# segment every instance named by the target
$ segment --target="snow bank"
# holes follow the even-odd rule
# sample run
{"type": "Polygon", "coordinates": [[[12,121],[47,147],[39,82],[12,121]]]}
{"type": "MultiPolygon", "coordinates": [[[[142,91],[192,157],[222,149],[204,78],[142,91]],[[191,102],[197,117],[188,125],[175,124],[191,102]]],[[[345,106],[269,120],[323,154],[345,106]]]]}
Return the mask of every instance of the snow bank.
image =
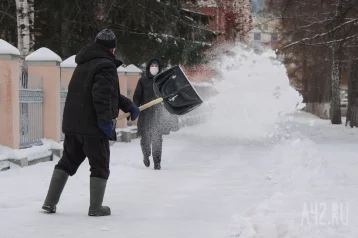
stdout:
{"type": "Polygon", "coordinates": [[[222,77],[219,79],[215,79],[214,87],[219,94],[211,100],[206,102],[202,107],[193,111],[193,113],[205,115],[206,122],[194,128],[187,128],[183,133],[190,133],[199,134],[204,137],[227,138],[250,138],[254,139],[264,137],[276,130],[275,126],[280,120],[285,115],[295,112],[298,106],[302,107],[301,103],[302,99],[298,92],[290,86],[285,67],[276,58],[275,51],[269,51],[259,55],[240,46],[236,46],[230,53],[222,56],[219,62],[212,66],[220,72],[222,77]]]}
{"type": "Polygon", "coordinates": [[[319,152],[315,143],[308,139],[296,135],[296,137],[289,140],[283,140],[277,145],[273,149],[267,156],[269,163],[272,167],[266,176],[267,186],[273,188],[267,196],[261,203],[253,205],[245,214],[235,215],[232,218],[231,224],[229,224],[229,236],[240,234],[240,237],[250,238],[263,237],[306,237],[311,234],[310,227],[305,224],[301,225],[303,217],[302,213],[304,204],[310,202],[318,200],[313,194],[317,194],[316,188],[327,183],[328,179],[326,177],[324,171],[326,167],[325,161],[319,152]]]}
{"type": "Polygon", "coordinates": [[[30,161],[41,158],[49,156],[52,154],[51,148],[53,145],[49,143],[46,143],[40,146],[34,146],[29,148],[23,149],[12,149],[8,147],[2,146],[0,144],[0,161],[2,160],[13,159],[18,160],[26,158],[30,161]]]}
{"type": "Polygon", "coordinates": [[[44,146],[50,147],[50,149],[53,149],[58,150],[63,149],[63,142],[59,143],[51,139],[42,139],[42,142],[44,146]]]}
{"type": "Polygon", "coordinates": [[[77,62],[76,64],[75,59],[76,55],[74,55],[70,57],[65,60],[60,64],[61,68],[75,68],[77,66],[77,62]]]}
{"type": "Polygon", "coordinates": [[[318,182],[320,182],[320,177],[322,172],[326,166],[322,156],[319,152],[315,143],[311,140],[300,137],[297,137],[290,140],[283,140],[277,145],[273,149],[271,153],[268,157],[270,159],[273,166],[266,178],[279,187],[277,189],[285,191],[303,191],[307,189],[307,185],[313,185],[318,182]]]}
{"type": "Polygon", "coordinates": [[[7,155],[6,151],[7,153],[6,147],[0,145],[0,161],[4,160],[8,158],[7,155]]]}
{"type": "Polygon", "coordinates": [[[49,49],[44,47],[41,48],[35,51],[29,55],[24,59],[27,61],[49,61],[62,62],[62,61],[61,57],[49,49]]]}
{"type": "Polygon", "coordinates": [[[6,170],[10,167],[10,163],[6,161],[1,161],[0,159],[0,171],[6,170]]]}
{"type": "Polygon", "coordinates": [[[20,51],[15,47],[7,42],[1,39],[0,40],[0,54],[5,54],[18,55],[18,56],[20,55],[20,51]]]}

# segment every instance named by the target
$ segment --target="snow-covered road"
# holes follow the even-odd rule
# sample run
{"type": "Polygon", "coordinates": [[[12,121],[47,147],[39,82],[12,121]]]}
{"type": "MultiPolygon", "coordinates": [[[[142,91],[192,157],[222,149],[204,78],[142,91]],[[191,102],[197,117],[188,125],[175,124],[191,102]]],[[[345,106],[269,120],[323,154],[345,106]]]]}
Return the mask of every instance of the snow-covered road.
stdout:
{"type": "Polygon", "coordinates": [[[129,144],[118,143],[111,147],[111,173],[104,202],[111,207],[112,216],[96,218],[87,216],[89,201],[89,167],[86,161],[76,175],[70,178],[60,201],[57,214],[44,214],[41,209],[56,161],[39,164],[21,169],[13,167],[8,171],[0,172],[0,238],[55,238],[59,237],[88,238],[175,238],[218,238],[229,237],[252,238],[358,238],[358,152],[357,148],[358,132],[342,125],[332,126],[329,121],[320,120],[310,115],[302,113],[285,122],[286,116],[296,111],[302,100],[297,91],[290,87],[285,67],[276,60],[274,51],[257,55],[245,48],[233,47],[232,53],[213,63],[219,68],[224,79],[215,83],[215,88],[220,93],[212,100],[206,101],[203,106],[193,111],[207,119],[202,124],[187,128],[165,137],[162,166],[162,171],[144,167],[138,139],[129,144]],[[256,139],[267,135],[272,136],[264,140],[256,139]]]}
{"type": "Polygon", "coordinates": [[[89,201],[89,170],[88,161],[69,181],[65,189],[56,214],[45,214],[40,210],[55,162],[44,163],[22,169],[18,168],[0,173],[0,238],[25,237],[31,238],[66,237],[86,238],[93,237],[190,237],[298,237],[357,237],[357,205],[356,198],[358,194],[356,175],[358,167],[356,150],[344,141],[339,141],[334,144],[329,140],[324,140],[325,136],[332,138],[334,134],[338,136],[349,132],[352,138],[357,138],[357,133],[351,133],[347,130],[337,130],[321,121],[314,127],[310,127],[312,118],[301,118],[297,122],[300,138],[293,138],[274,144],[268,144],[251,142],[229,143],[221,143],[212,139],[203,140],[180,133],[173,134],[165,138],[162,171],[156,171],[151,168],[145,168],[143,164],[138,139],[129,144],[118,143],[111,149],[111,174],[104,203],[112,207],[112,216],[100,218],[87,217],[89,201]],[[338,219],[333,220],[331,207],[339,204],[338,219]],[[305,208],[311,209],[315,205],[319,206],[315,213],[305,216],[305,208]],[[336,151],[350,155],[336,158],[336,151]]]}
{"type": "Polygon", "coordinates": [[[40,210],[55,161],[23,169],[12,170],[0,174],[1,193],[0,200],[1,231],[5,233],[5,237],[97,237],[103,235],[107,237],[219,237],[226,233],[232,216],[238,212],[243,211],[261,200],[265,190],[263,184],[265,180],[263,157],[267,148],[245,148],[238,146],[219,146],[214,142],[203,142],[185,139],[180,136],[172,136],[165,141],[163,164],[161,171],[145,168],[141,161],[141,155],[138,140],[130,144],[117,144],[112,148],[111,165],[111,174],[105,199],[106,204],[111,205],[113,216],[106,218],[94,219],[86,216],[89,202],[89,168],[87,164],[79,170],[77,175],[70,178],[58,208],[58,213],[54,215],[43,214],[40,210]]]}

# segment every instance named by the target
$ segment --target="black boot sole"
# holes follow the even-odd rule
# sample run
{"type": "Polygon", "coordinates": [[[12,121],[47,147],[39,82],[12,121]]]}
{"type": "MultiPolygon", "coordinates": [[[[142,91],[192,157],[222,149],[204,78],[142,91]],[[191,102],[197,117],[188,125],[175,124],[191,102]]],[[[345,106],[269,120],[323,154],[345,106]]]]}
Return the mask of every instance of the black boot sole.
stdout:
{"type": "Polygon", "coordinates": [[[44,205],[43,207],[42,205],[42,209],[48,212],[49,213],[56,213],[56,207],[53,207],[44,205]]]}
{"type": "Polygon", "coordinates": [[[149,167],[150,165],[150,160],[148,159],[143,159],[143,162],[146,167],[149,167]]]}
{"type": "Polygon", "coordinates": [[[96,217],[105,216],[109,216],[111,215],[111,211],[109,207],[108,210],[105,212],[101,211],[103,212],[91,211],[89,211],[88,216],[96,217]]]}

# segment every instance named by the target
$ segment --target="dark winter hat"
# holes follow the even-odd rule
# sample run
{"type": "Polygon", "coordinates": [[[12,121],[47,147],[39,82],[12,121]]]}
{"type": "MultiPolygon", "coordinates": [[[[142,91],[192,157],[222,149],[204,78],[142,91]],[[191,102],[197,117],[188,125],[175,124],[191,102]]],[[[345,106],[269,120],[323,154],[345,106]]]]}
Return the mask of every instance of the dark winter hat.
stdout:
{"type": "Polygon", "coordinates": [[[95,42],[110,49],[115,48],[116,48],[116,37],[112,30],[106,29],[105,29],[103,30],[97,34],[96,39],[95,37],[95,42]]]}
{"type": "Polygon", "coordinates": [[[150,62],[150,64],[153,64],[154,63],[159,65],[160,64],[159,60],[155,58],[156,59],[152,59],[150,62]]]}

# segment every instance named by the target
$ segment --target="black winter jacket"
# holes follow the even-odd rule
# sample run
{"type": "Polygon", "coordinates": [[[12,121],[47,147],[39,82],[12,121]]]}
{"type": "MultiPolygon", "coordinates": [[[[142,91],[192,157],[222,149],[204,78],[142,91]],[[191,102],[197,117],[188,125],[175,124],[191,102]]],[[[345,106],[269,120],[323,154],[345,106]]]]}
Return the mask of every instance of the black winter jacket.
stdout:
{"type": "MultiPolygon", "coordinates": [[[[163,103],[152,106],[149,108],[142,111],[139,116],[137,125],[138,131],[138,136],[143,136],[144,133],[168,134],[172,131],[177,131],[179,125],[177,116],[169,114],[164,107],[163,103]]],[[[149,69],[152,61],[156,59],[152,59],[148,61],[146,67],[146,71],[144,75],[140,78],[137,84],[133,97],[133,101],[138,107],[151,101],[156,99],[157,97],[154,92],[153,86],[154,78],[151,74],[149,69]]],[[[159,64],[159,72],[163,71],[159,64]]]]}
{"type": "MultiPolygon", "coordinates": [[[[133,101],[120,94],[119,81],[117,73],[117,68],[123,63],[116,59],[110,50],[96,43],[91,43],[83,48],[76,56],[76,60],[77,66],[70,81],[63,115],[62,129],[64,134],[72,134],[86,136],[102,137],[104,138],[108,137],[99,129],[98,124],[110,124],[113,119],[117,118],[120,109],[127,113],[133,101]]],[[[108,139],[116,140],[116,133],[112,133],[113,137],[108,139]]]]}

